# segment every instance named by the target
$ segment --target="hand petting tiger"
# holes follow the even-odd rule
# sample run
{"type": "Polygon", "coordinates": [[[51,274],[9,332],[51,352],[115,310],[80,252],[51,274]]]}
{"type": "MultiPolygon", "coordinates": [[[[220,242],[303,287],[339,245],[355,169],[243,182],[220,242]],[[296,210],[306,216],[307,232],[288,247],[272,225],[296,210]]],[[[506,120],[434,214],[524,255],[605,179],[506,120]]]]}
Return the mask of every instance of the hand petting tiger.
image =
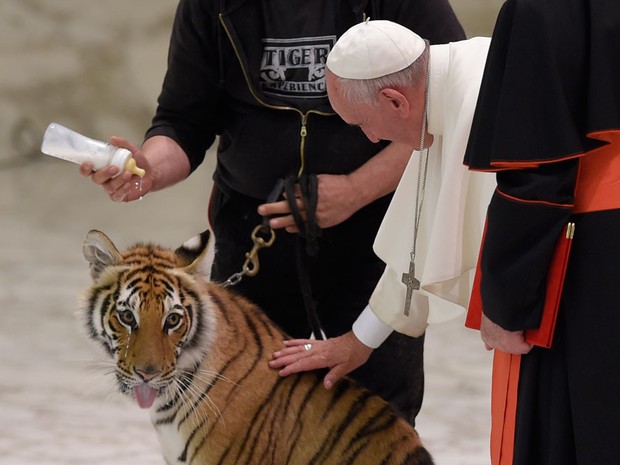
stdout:
{"type": "Polygon", "coordinates": [[[199,270],[206,254],[209,232],[175,250],[166,249],[154,244],[137,244],[121,253],[104,233],[93,230],[88,233],[82,248],[89,263],[93,283],[85,295],[81,307],[89,337],[100,344],[116,364],[117,389],[135,399],[140,408],[149,408],[153,425],[158,433],[167,464],[212,465],[218,464],[269,465],[332,465],[377,465],[382,464],[433,465],[432,459],[412,427],[392,411],[388,403],[346,378],[329,391],[324,388],[319,374],[311,372],[282,377],[267,365],[272,353],[281,347],[286,336],[254,305],[234,292],[208,280],[199,270]]]}

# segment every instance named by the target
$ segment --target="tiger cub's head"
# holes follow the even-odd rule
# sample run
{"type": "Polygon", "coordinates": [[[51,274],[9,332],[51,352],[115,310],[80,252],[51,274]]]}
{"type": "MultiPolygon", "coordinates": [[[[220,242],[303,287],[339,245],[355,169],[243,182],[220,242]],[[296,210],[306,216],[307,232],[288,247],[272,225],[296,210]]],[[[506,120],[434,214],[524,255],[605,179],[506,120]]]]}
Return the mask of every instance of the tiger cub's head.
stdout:
{"type": "Polygon", "coordinates": [[[216,330],[205,309],[206,303],[199,290],[200,270],[208,249],[209,230],[173,251],[153,244],[138,244],[121,253],[107,236],[99,231],[91,230],[83,242],[83,253],[89,263],[93,283],[83,299],[82,310],[89,336],[100,343],[108,354],[115,361],[117,383],[120,391],[134,397],[140,407],[150,408],[158,394],[173,393],[185,373],[193,371],[204,357],[216,330]]]}

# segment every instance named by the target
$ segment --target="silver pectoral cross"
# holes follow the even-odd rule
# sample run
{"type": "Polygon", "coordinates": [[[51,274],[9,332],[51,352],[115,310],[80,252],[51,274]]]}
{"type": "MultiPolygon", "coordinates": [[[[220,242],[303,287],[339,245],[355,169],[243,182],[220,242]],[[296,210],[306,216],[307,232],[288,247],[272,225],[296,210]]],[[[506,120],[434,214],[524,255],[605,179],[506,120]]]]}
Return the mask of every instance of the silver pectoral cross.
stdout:
{"type": "Polygon", "coordinates": [[[402,274],[402,282],[407,286],[407,290],[405,303],[404,308],[404,315],[409,316],[411,302],[413,291],[420,289],[420,281],[415,278],[415,264],[413,260],[410,260],[409,272],[402,274]]]}

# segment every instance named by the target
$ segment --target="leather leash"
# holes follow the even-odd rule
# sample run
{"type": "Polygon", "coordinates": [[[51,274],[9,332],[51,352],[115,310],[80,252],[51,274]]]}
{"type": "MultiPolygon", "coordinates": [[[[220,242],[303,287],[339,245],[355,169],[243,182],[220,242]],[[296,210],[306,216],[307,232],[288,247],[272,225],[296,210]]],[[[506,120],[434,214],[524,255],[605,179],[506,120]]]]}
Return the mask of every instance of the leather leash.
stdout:
{"type": "MultiPolygon", "coordinates": [[[[290,176],[285,179],[279,179],[265,202],[272,203],[276,201],[284,191],[297,228],[299,232],[296,239],[296,267],[307,319],[314,338],[319,339],[326,339],[325,333],[322,329],[316,308],[316,302],[313,298],[309,271],[309,260],[318,254],[318,238],[321,234],[321,230],[316,221],[316,210],[318,202],[318,180],[316,175],[303,175],[299,176],[290,176]],[[295,187],[297,183],[300,187],[301,199],[305,204],[306,220],[304,221],[298,208],[295,187]]],[[[246,276],[254,276],[258,273],[260,266],[258,255],[260,249],[271,246],[275,240],[276,234],[269,225],[270,216],[264,216],[261,224],[257,225],[252,232],[253,248],[245,254],[246,258],[241,271],[234,274],[221,284],[225,287],[237,285],[246,276]]]]}
{"type": "Polygon", "coordinates": [[[307,318],[313,336],[317,339],[326,339],[325,334],[321,326],[316,308],[317,304],[312,295],[311,279],[309,274],[310,260],[318,254],[318,238],[321,234],[321,230],[316,221],[316,210],[318,202],[318,180],[315,174],[303,175],[298,178],[293,176],[289,177],[285,180],[285,190],[290,209],[299,232],[296,239],[296,261],[298,278],[307,318]],[[303,221],[297,205],[295,187],[296,183],[300,185],[301,200],[305,203],[306,221],[303,221]]]}

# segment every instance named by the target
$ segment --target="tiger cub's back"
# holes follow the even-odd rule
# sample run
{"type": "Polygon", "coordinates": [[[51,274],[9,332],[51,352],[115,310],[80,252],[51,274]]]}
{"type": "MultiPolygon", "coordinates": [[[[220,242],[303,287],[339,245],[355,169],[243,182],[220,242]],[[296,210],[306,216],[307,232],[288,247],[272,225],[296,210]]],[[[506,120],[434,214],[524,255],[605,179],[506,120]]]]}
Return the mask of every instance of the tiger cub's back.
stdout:
{"type": "MultiPolygon", "coordinates": [[[[238,386],[229,386],[223,381],[221,393],[212,392],[212,399],[221,398],[225,409],[236,421],[235,425],[242,434],[227,446],[228,453],[234,452],[235,459],[228,463],[321,464],[394,464],[431,465],[432,461],[427,451],[422,447],[418,436],[413,427],[393,411],[387,402],[347,378],[330,390],[324,389],[321,377],[316,373],[303,373],[282,378],[267,365],[273,352],[281,348],[285,337],[257,307],[234,293],[214,284],[204,284],[203,293],[213,304],[210,308],[217,320],[217,349],[205,357],[205,369],[216,371],[236,382],[238,386]]],[[[230,425],[228,413],[222,413],[221,429],[214,425],[213,435],[218,430],[223,433],[230,425]]]]}
{"type": "Polygon", "coordinates": [[[318,373],[305,373],[282,378],[267,365],[272,353],[281,348],[285,335],[254,305],[234,292],[208,281],[199,273],[208,235],[204,234],[197,248],[182,247],[173,251],[154,245],[138,245],[121,254],[102,232],[90,232],[85,242],[85,256],[90,261],[94,283],[86,296],[84,308],[90,336],[101,343],[116,363],[117,385],[121,391],[133,397],[141,407],[149,409],[168,464],[245,464],[250,465],[287,464],[432,465],[432,458],[422,446],[415,430],[392,410],[386,402],[347,378],[330,390],[325,390],[318,373]]]}

